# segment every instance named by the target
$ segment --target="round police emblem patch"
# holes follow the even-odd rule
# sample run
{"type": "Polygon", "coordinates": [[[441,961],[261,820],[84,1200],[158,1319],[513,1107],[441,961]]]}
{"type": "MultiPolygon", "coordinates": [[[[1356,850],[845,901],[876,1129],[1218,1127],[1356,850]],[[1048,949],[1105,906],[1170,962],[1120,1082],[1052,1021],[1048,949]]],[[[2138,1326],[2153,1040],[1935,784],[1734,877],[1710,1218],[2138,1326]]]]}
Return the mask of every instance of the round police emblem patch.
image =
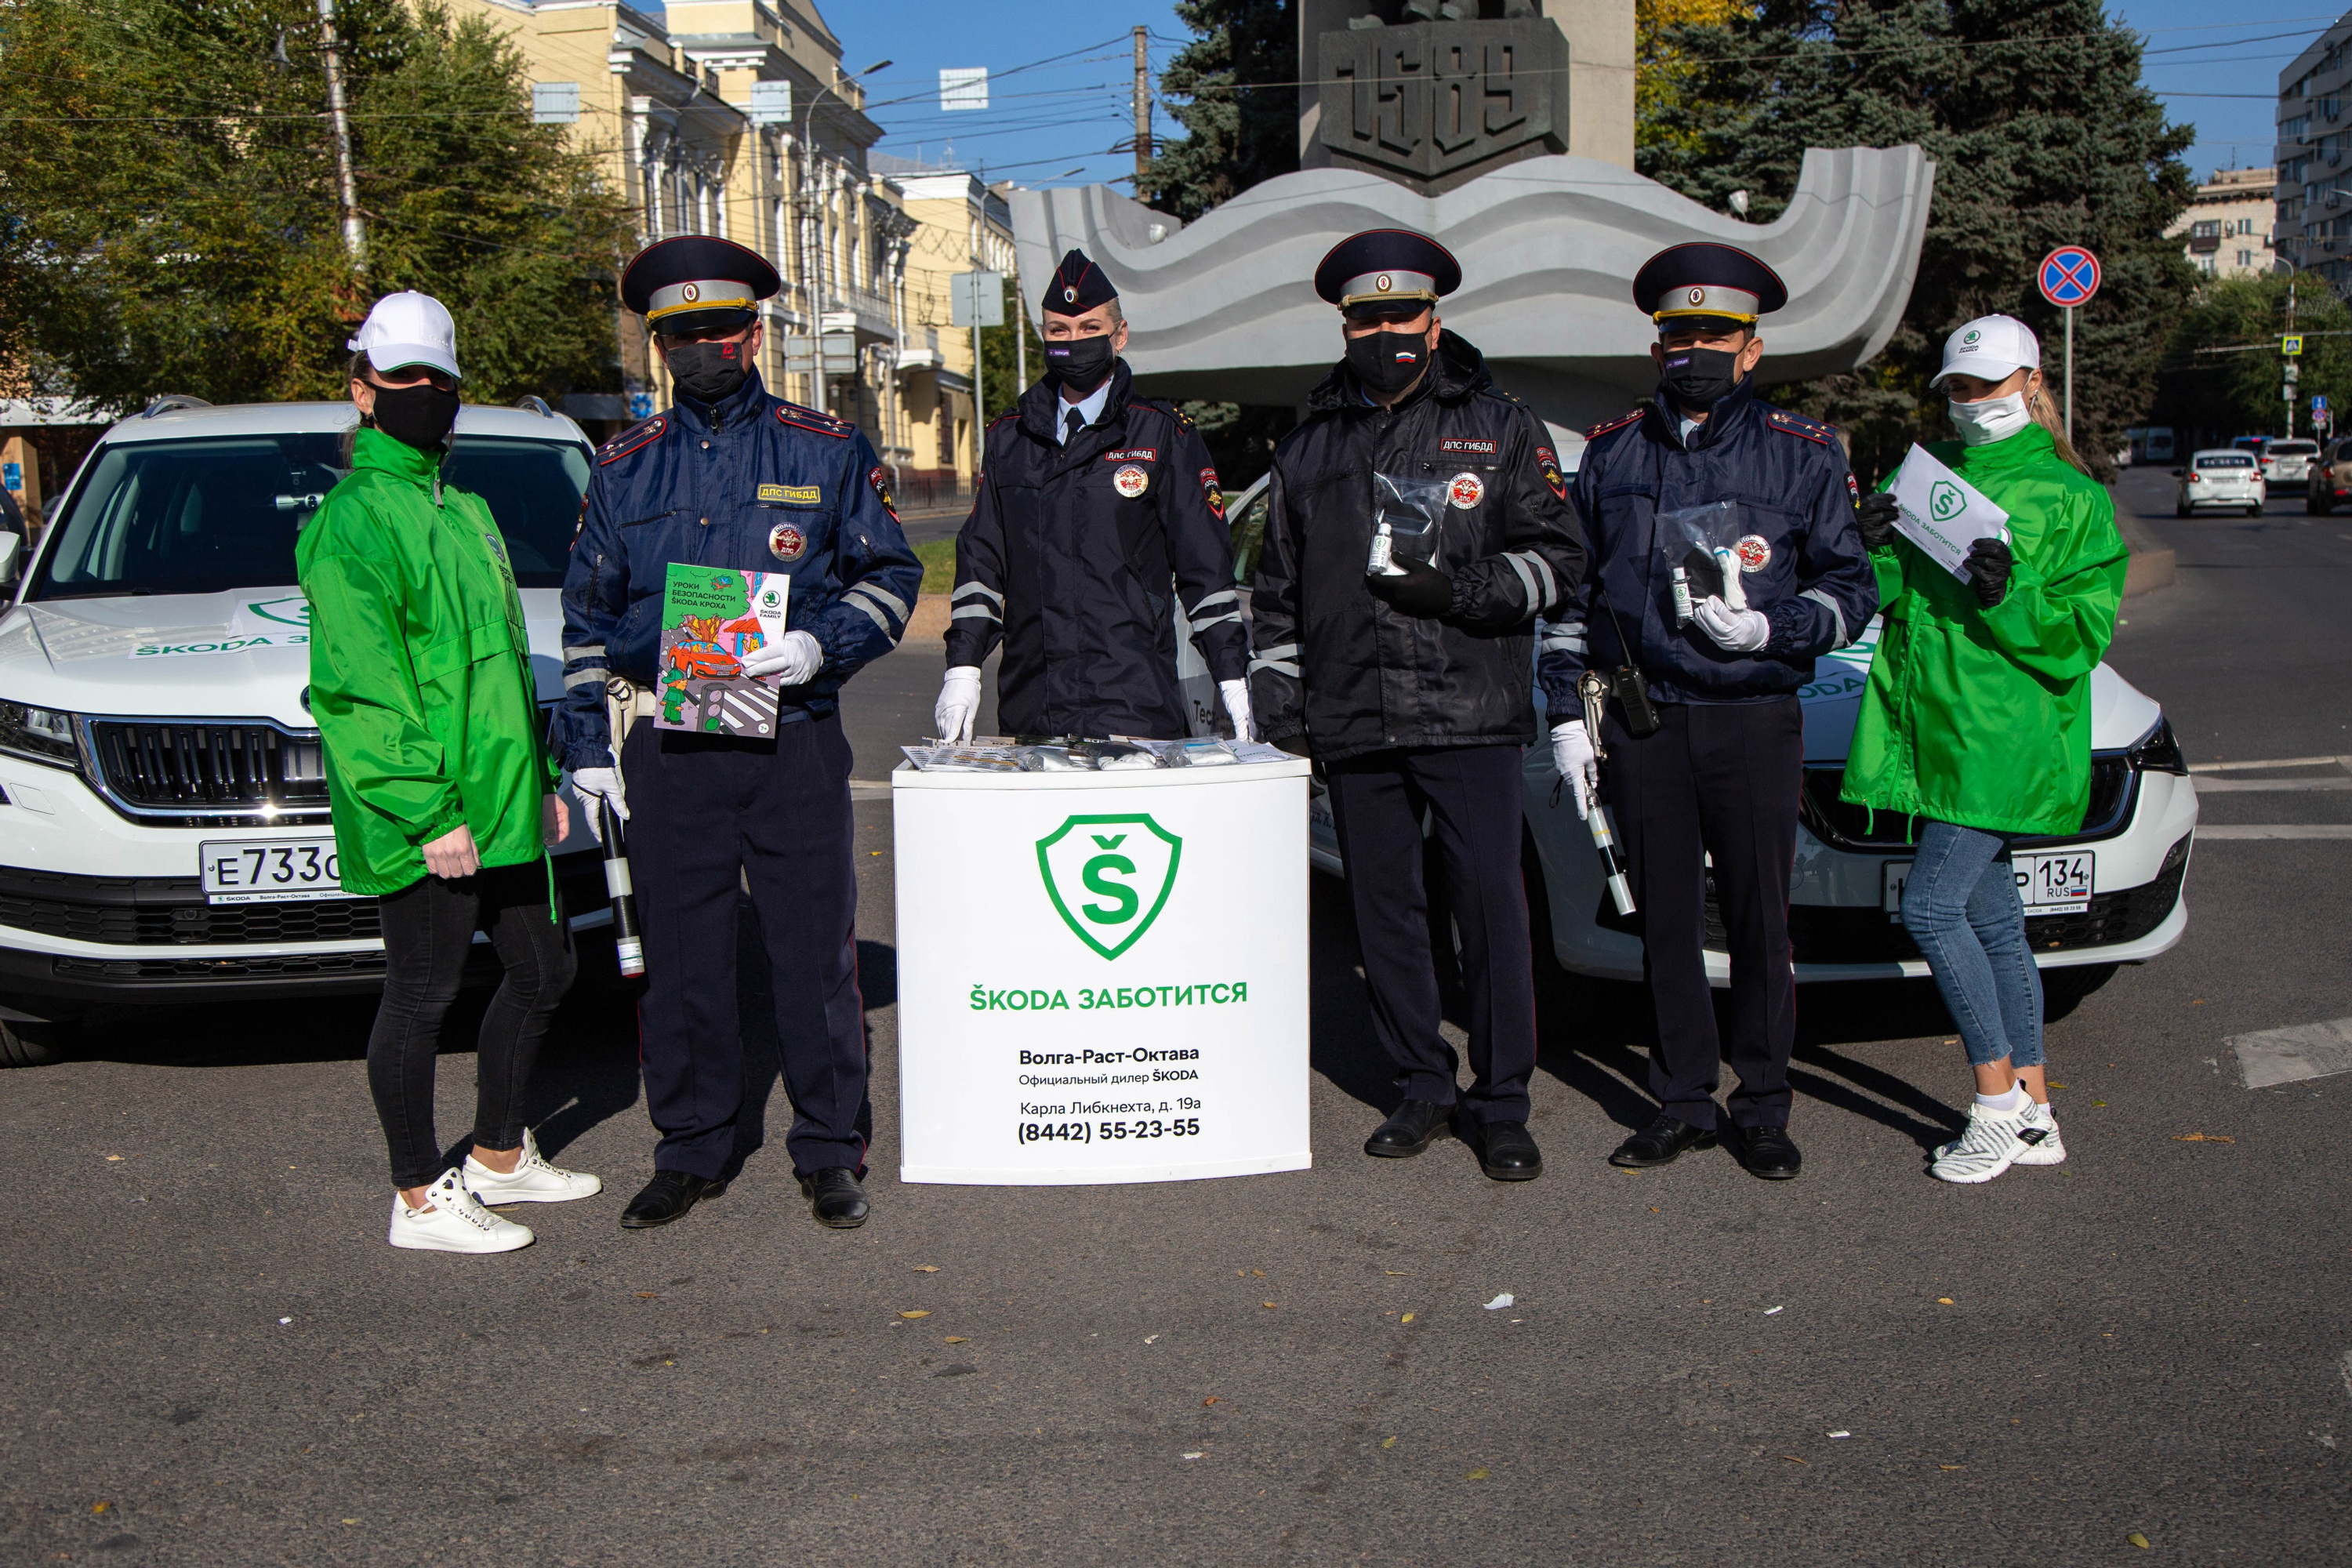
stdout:
{"type": "Polygon", "coordinates": [[[1076,298],[1076,291],[1074,287],[1066,286],[1063,292],[1066,302],[1074,302],[1076,298]]]}
{"type": "Polygon", "coordinates": [[[800,559],[807,548],[807,536],[801,529],[788,524],[779,524],[771,531],[769,544],[772,553],[778,561],[790,562],[800,559]]]}
{"type": "Polygon", "coordinates": [[[1391,291],[1392,288],[1392,279],[1389,274],[1380,274],[1377,279],[1375,285],[1376,290],[1381,292],[1391,291]]]}
{"type": "Polygon", "coordinates": [[[1705,289],[1700,287],[1692,287],[1687,291],[1686,298],[1689,304],[1693,306],[1700,305],[1705,301],[1706,296],[1705,289]]]}
{"type": "Polygon", "coordinates": [[[1120,467],[1114,475],[1113,482],[1116,489],[1124,498],[1134,499],[1142,495],[1148,487],[1149,476],[1142,468],[1131,464],[1120,467]]]}
{"type": "Polygon", "coordinates": [[[698,285],[689,282],[681,287],[681,298],[688,302],[698,301],[699,295],[698,285]]]}
{"type": "Polygon", "coordinates": [[[1451,505],[1461,510],[1473,510],[1481,503],[1485,491],[1485,482],[1479,474],[1465,471],[1454,476],[1448,485],[1448,499],[1451,505]]]}
{"type": "Polygon", "coordinates": [[[1744,574],[1760,572],[1769,563],[1772,554],[1771,547],[1761,536],[1751,534],[1740,539],[1735,547],[1735,552],[1744,574]]]}

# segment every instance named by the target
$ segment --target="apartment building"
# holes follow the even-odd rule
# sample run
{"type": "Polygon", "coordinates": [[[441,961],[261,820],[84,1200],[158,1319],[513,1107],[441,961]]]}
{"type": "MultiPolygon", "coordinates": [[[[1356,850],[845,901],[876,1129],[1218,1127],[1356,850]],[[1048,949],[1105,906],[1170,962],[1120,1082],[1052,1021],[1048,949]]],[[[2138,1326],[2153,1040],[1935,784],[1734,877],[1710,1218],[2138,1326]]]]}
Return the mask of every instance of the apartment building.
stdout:
{"type": "Polygon", "coordinates": [[[2274,264],[2272,233],[2277,216],[2275,207],[2276,169],[2215,170],[2210,181],[2199,186],[2189,207],[2166,231],[2167,237],[2183,239],[2186,257],[2208,277],[2224,279],[2251,277],[2272,271],[2274,264]]]}
{"type": "Polygon", "coordinates": [[[2274,254],[2277,259],[2323,278],[2341,294],[2352,278],[2352,13],[2348,13],[2310,43],[2278,77],[2274,254]]]}
{"type": "MultiPolygon", "coordinates": [[[[767,305],[761,374],[778,395],[856,419],[887,461],[903,467],[914,456],[896,367],[901,335],[903,277],[916,227],[896,184],[872,172],[867,153],[883,132],[865,113],[865,92],[814,0],[674,0],[662,11],[641,10],[623,0],[454,0],[507,31],[528,62],[538,118],[562,124],[603,158],[636,214],[640,245],[681,234],[710,234],[754,247],[777,266],[784,286],[767,305]]],[[[601,430],[612,430],[669,402],[666,374],[635,315],[619,311],[625,394],[567,399],[567,410],[601,430]]]]}
{"type": "Polygon", "coordinates": [[[904,263],[904,336],[898,361],[909,427],[914,433],[908,484],[968,485],[979,464],[981,425],[971,331],[952,326],[950,278],[977,269],[1013,275],[1014,261],[1009,207],[1003,194],[963,167],[875,154],[872,163],[898,187],[914,230],[904,263]]]}

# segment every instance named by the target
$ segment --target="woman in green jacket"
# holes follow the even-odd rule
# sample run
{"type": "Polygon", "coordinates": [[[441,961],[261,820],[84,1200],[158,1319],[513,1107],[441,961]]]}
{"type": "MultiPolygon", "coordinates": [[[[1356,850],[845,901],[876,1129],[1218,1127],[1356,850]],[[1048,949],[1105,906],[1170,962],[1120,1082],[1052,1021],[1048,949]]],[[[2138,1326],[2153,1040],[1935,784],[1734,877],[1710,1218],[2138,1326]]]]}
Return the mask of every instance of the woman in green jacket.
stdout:
{"type": "Polygon", "coordinates": [[[1896,534],[1895,498],[1882,491],[1864,501],[1861,528],[1879,575],[1884,623],[1849,754],[1843,791],[1846,800],[1921,819],[1916,856],[1902,893],[1902,913],[1958,1025],[1973,1066],[1977,1092],[1964,1136],[1937,1150],[1929,1170],[1941,1180],[1975,1184],[1996,1178],[2013,1163],[2056,1164],[2065,1156],[2045,1086],[2041,987],[2008,849],[2011,837],[2078,833],[2087,806],[2090,774],[2089,679],[2112,638],[2126,561],[2110,499],[2066,443],[2039,368],[2039,343],[2025,324],[2002,315],[1970,321],[1948,338],[1939,375],[1962,440],[1928,450],[2008,514],[2007,541],[1979,538],[1969,550],[1962,580],[1896,534]]]}
{"type": "Polygon", "coordinates": [[[378,898],[386,961],[384,993],[368,1045],[369,1082],[390,1148],[394,1187],[389,1241],[395,1247],[473,1253],[514,1250],[533,1234],[485,1205],[571,1200],[599,1191],[599,1179],[549,1165],[519,1118],[533,1060],[576,965],[546,851],[569,827],[542,740],[521,607],[501,534],[481,499],[442,484],[439,470],[459,406],[454,321],[436,300],[406,291],[379,300],[354,340],[350,394],[360,413],[349,473],[298,536],[298,574],[311,607],[310,704],[320,728],[342,885],[378,898]],[[441,1023],[457,994],[476,930],[488,933],[506,972],[480,1027],[473,1149],[457,1166],[444,1169],[432,1110],[441,1023]]]}

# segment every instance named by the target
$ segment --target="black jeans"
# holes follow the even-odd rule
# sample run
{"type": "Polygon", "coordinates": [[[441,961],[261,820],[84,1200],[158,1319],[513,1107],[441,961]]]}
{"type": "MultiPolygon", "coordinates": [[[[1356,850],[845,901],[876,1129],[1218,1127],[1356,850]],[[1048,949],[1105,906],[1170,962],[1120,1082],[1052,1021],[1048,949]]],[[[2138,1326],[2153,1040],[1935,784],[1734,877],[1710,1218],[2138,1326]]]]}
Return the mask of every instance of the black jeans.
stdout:
{"type": "Polygon", "coordinates": [[[521,1142],[520,1100],[538,1051],[554,1013],[575,975],[575,955],[559,899],[551,922],[547,866],[535,860],[451,880],[431,876],[379,900],[386,961],[385,988],[368,1046],[369,1083],[389,1146],[394,1184],[402,1189],[430,1184],[445,1169],[434,1118],[435,1069],[443,1021],[460,987],[475,931],[487,931],[506,971],[483,1020],[478,1044],[475,1144],[492,1149],[511,1149],[521,1142]]]}

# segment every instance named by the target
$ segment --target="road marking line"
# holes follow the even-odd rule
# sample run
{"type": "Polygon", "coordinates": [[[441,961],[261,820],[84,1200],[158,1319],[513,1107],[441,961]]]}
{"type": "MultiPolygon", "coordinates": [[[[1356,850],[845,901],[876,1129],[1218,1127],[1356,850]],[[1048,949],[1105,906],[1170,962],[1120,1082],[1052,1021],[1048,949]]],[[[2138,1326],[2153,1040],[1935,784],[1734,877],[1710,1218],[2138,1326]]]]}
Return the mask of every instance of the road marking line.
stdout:
{"type": "Polygon", "coordinates": [[[2251,1089],[2352,1071],[2352,1017],[2231,1037],[2225,1042],[2238,1056],[2245,1086],[2251,1089]]]}
{"type": "Polygon", "coordinates": [[[2305,840],[2352,839],[2352,824],[2253,824],[2250,825],[2200,825],[2196,830],[2196,837],[2200,843],[2212,840],[2305,840]]]}
{"type": "Polygon", "coordinates": [[[2216,778],[2199,781],[2197,789],[2200,795],[2222,793],[2352,791],[2352,775],[2316,778],[2275,779],[2216,778]]]}
{"type": "Polygon", "coordinates": [[[2338,755],[2325,755],[2296,758],[2267,760],[2217,762],[2189,764],[2191,774],[2226,772],[2331,765],[2352,769],[2352,757],[2338,755]]]}

